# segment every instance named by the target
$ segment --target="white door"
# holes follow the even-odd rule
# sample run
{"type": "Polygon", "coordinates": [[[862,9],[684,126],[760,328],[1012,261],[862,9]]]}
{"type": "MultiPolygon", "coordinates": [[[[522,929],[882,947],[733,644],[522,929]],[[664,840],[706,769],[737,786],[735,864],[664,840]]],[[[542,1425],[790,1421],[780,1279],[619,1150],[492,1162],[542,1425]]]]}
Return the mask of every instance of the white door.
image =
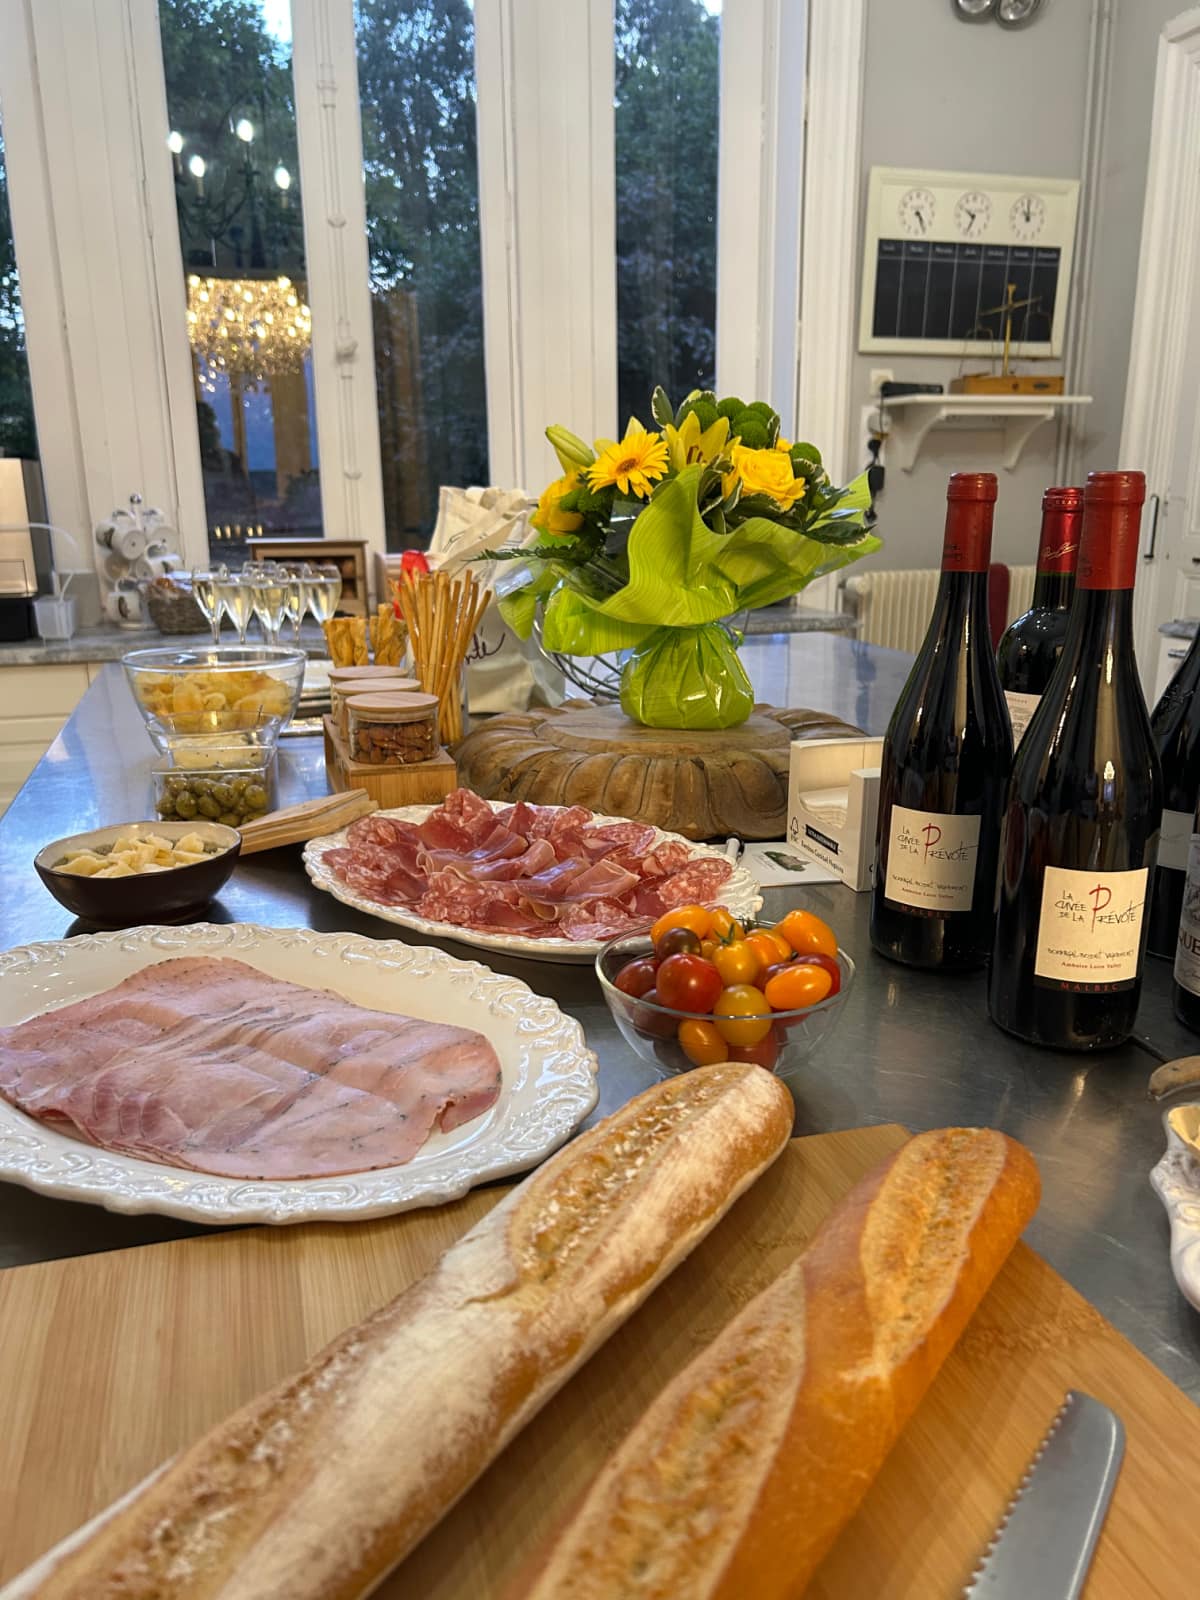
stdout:
{"type": "Polygon", "coordinates": [[[1166,26],[1160,39],[1137,292],[1119,464],[1146,470],[1147,492],[1135,602],[1135,646],[1143,684],[1150,702],[1177,661],[1169,655],[1184,641],[1161,639],[1159,625],[1174,618],[1200,618],[1200,357],[1200,10],[1191,10],[1166,26]]]}

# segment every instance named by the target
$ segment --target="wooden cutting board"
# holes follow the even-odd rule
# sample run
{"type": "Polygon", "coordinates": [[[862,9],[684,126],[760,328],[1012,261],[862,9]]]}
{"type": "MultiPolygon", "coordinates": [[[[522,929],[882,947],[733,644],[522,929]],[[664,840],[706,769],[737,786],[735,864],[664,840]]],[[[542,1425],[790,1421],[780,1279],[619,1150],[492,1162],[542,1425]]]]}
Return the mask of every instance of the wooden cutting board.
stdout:
{"type": "MultiPolygon", "coordinates": [[[[210,1424],[300,1364],[331,1337],[406,1285],[506,1191],[494,1187],[445,1208],[362,1224],[250,1230],[0,1272],[0,1580],[9,1577],[210,1424]]],[[[1018,1248],[808,1593],[827,1600],[948,1597],[960,1590],[1067,1387],[1079,1387],[1115,1407],[1127,1426],[1128,1452],[1087,1592],[1088,1599],[1194,1595],[1200,1539],[1193,1495],[1200,1478],[1200,1412],[1031,1250],[1018,1248]]],[[[905,1137],[898,1127],[876,1127],[797,1140],[711,1235],[514,1442],[459,1505],[378,1592],[395,1600],[487,1600],[498,1597],[516,1565],[582,1490],[602,1460],[670,1375],[793,1258],[833,1202],[905,1137]]]]}

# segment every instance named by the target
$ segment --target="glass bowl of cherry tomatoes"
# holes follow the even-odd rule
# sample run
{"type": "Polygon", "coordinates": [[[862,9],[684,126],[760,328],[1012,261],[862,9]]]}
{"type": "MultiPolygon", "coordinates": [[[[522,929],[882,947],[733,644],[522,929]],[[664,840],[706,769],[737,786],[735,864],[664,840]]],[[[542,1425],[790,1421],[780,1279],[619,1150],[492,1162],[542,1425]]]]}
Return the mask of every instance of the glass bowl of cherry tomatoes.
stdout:
{"type": "Polygon", "coordinates": [[[598,981],[621,1034],[639,1057],[667,1074],[726,1060],[749,1061],[784,1075],[814,1052],[836,1021],[854,977],[854,965],[827,923],[807,910],[795,909],[775,924],[743,924],[726,909],[692,905],[668,911],[647,930],[611,939],[595,958],[598,981]]]}

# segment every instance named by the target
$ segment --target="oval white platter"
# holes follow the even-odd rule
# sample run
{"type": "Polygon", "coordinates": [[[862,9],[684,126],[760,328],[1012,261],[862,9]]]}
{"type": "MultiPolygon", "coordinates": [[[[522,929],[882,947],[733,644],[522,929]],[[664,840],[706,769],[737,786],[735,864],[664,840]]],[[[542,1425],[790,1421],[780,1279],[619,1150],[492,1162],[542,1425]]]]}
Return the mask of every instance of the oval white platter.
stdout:
{"type": "MultiPolygon", "coordinates": [[[[530,936],[464,928],[455,924],[429,920],[403,906],[386,905],[362,895],[338,878],[324,860],[325,852],[346,846],[348,829],[308,841],[303,852],[303,863],[313,884],[353,908],[430,937],[452,940],[480,949],[558,963],[591,963],[602,948],[604,941],[530,936]]],[[[764,904],[758,883],[746,869],[736,864],[720,893],[719,901],[741,920],[753,918],[764,904]]],[[[666,841],[686,844],[692,859],[715,858],[727,859],[723,849],[690,841],[679,834],[656,829],[653,848],[666,841]]],[[[421,824],[437,807],[429,803],[377,811],[373,814],[421,824]]],[[[629,821],[623,818],[593,813],[591,821],[600,824],[629,821]]],[[[493,800],[488,803],[496,813],[506,809],[514,802],[493,800]]]]}
{"type": "MultiPolygon", "coordinates": [[[[1150,1181],[1167,1212],[1170,1224],[1170,1257],[1173,1274],[1182,1294],[1200,1312],[1200,1160],[1193,1146],[1184,1140],[1170,1122],[1172,1111],[1167,1111],[1162,1119],[1167,1138],[1167,1150],[1150,1174],[1150,1181]]],[[[1174,1111],[1194,1111],[1199,1108],[1183,1106],[1174,1111]]]]}
{"type": "Polygon", "coordinates": [[[0,1026],[8,1026],[105,990],[148,965],[180,956],[230,957],[292,982],[334,991],[363,1006],[471,1027],[489,1039],[501,1062],[503,1086],[498,1101],[481,1116],[450,1133],[435,1132],[408,1164],[334,1178],[281,1181],[247,1181],[190,1171],[106,1151],[53,1130],[0,1098],[0,1177],[52,1195],[127,1213],[155,1212],[215,1225],[364,1219],[457,1199],[475,1184],[532,1168],[561,1144],[596,1104],[598,1063],[578,1023],[520,981],[433,949],[350,934],[232,924],[148,927],[22,946],[0,954],[0,1026]]]}

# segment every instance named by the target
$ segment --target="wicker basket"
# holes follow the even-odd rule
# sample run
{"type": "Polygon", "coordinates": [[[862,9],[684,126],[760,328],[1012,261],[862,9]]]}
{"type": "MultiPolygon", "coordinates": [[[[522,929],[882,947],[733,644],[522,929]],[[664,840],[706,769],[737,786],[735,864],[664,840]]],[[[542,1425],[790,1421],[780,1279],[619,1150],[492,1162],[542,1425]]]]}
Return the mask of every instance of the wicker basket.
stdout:
{"type": "Polygon", "coordinates": [[[162,634],[170,635],[203,633],[209,624],[190,590],[171,582],[158,581],[145,584],[143,594],[149,616],[162,634]]]}

